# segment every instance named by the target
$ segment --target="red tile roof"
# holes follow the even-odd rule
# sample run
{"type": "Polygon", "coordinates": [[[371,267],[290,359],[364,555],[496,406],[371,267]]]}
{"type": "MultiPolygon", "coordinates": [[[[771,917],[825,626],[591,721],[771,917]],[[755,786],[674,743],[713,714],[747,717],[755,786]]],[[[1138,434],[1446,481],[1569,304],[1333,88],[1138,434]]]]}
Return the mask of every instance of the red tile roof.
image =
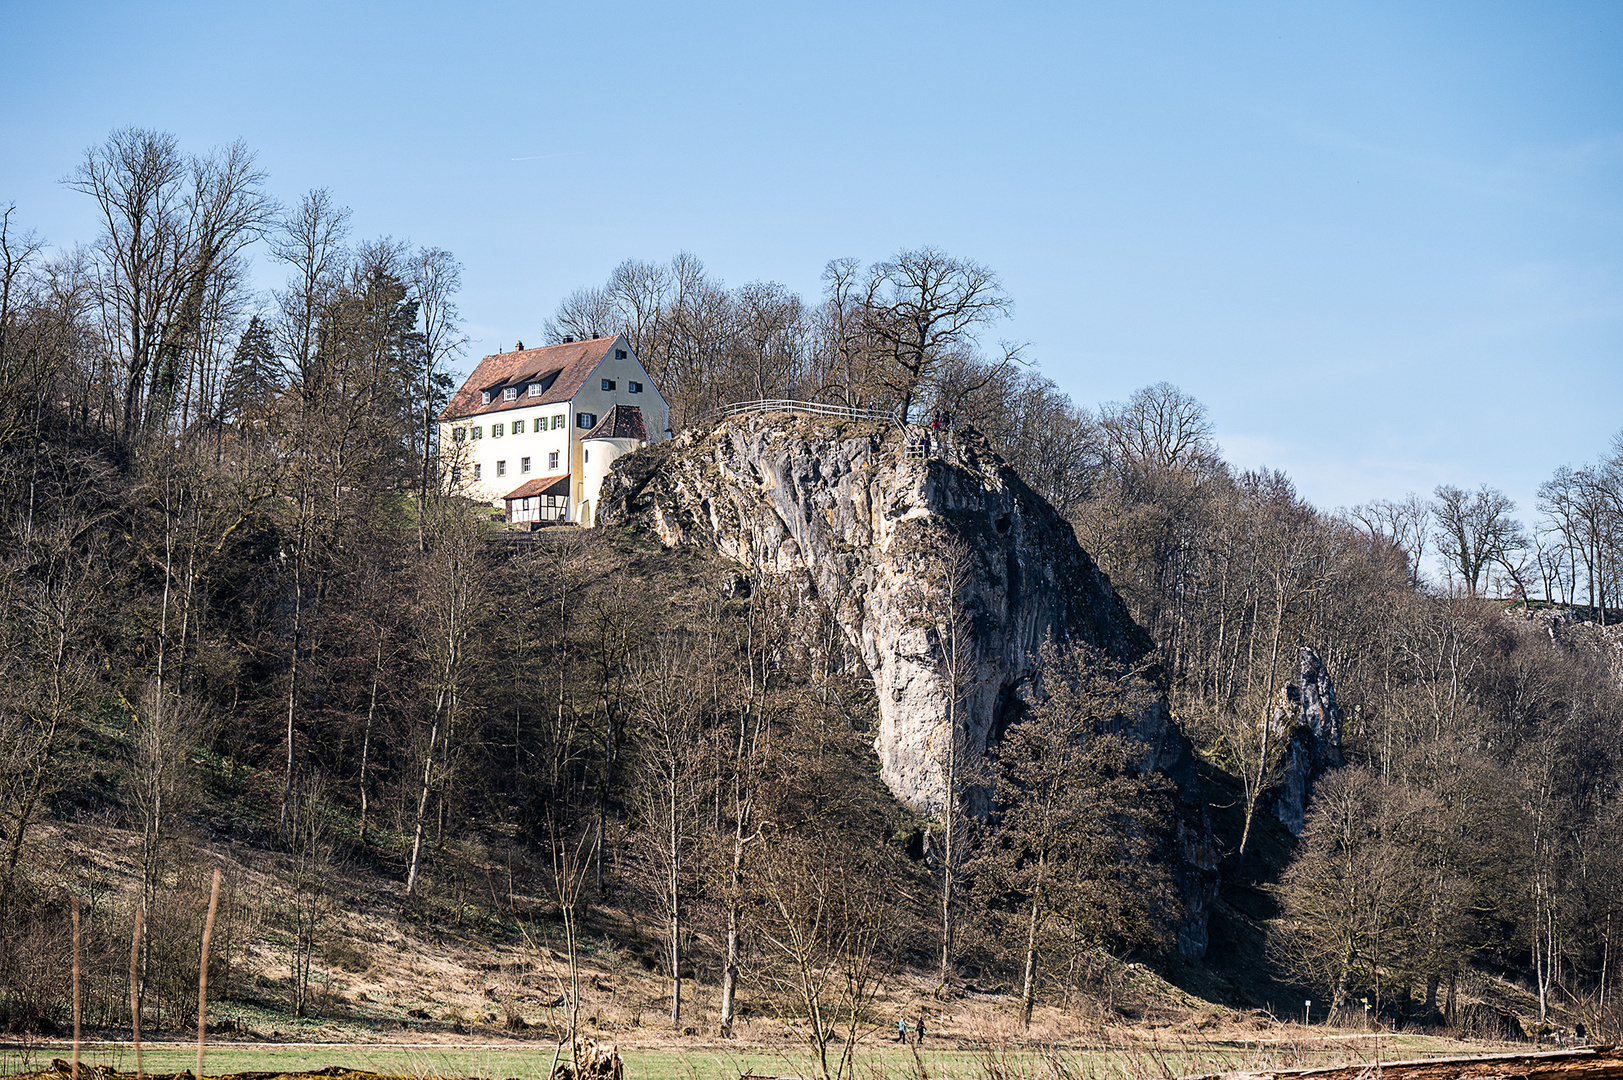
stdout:
{"type": "Polygon", "coordinates": [[[507,494],[502,498],[509,500],[541,495],[569,495],[570,479],[569,474],[556,474],[533,479],[526,482],[507,494]]]}
{"type": "Polygon", "coordinates": [[[618,335],[486,356],[468,377],[440,415],[442,421],[532,406],[565,402],[572,399],[617,339],[618,335]],[[525,384],[536,381],[545,383],[546,389],[537,397],[527,396],[525,384]],[[512,401],[504,401],[499,390],[510,385],[519,386],[519,397],[512,401]],[[481,403],[481,393],[492,390],[492,401],[481,403]]]}
{"type": "Polygon", "coordinates": [[[615,404],[593,428],[581,437],[584,439],[609,438],[618,439],[630,439],[646,441],[648,437],[644,420],[640,407],[620,404],[615,404]]]}

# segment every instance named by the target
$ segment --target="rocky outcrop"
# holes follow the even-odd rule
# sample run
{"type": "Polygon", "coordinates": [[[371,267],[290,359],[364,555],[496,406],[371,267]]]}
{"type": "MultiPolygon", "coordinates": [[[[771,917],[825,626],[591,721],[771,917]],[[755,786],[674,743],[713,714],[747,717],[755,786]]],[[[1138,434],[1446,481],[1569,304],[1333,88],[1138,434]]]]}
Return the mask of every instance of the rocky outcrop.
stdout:
{"type": "Polygon", "coordinates": [[[1279,779],[1273,790],[1273,812],[1294,835],[1300,836],[1305,826],[1305,811],[1315,783],[1324,772],[1344,763],[1341,751],[1340,717],[1332,681],[1321,659],[1311,648],[1302,647],[1300,653],[1299,683],[1288,684],[1280,690],[1271,719],[1274,738],[1287,740],[1279,779]]]}
{"type": "MultiPolygon", "coordinates": [[[[982,754],[1032,693],[1044,642],[1084,642],[1120,661],[1141,665],[1153,646],[1064,519],[972,434],[950,439],[875,422],[756,414],[685,432],[675,440],[621,460],[602,490],[599,523],[648,527],[668,546],[695,545],[713,549],[755,571],[795,577],[809,596],[827,610],[874,681],[878,703],[875,745],[884,781],[901,802],[920,814],[939,814],[945,803],[944,752],[951,685],[947,612],[961,611],[959,742],[972,755],[982,754]],[[956,579],[951,569],[954,548],[964,552],[956,579]]],[[[1146,745],[1144,766],[1171,775],[1185,798],[1183,892],[1187,915],[1179,946],[1190,956],[1203,954],[1215,859],[1192,753],[1162,702],[1137,719],[1134,732],[1146,745]]]]}

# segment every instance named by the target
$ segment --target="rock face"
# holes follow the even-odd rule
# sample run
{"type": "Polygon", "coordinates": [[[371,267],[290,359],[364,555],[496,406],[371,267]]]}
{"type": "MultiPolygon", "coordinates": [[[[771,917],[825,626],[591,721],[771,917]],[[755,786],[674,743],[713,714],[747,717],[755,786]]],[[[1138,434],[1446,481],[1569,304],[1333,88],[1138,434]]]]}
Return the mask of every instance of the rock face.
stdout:
{"type": "MultiPolygon", "coordinates": [[[[973,435],[947,439],[878,423],[756,413],[697,430],[620,461],[602,491],[599,522],[647,527],[668,546],[707,546],[755,571],[793,576],[827,610],[875,682],[879,713],[875,743],[884,781],[901,802],[920,814],[938,814],[946,802],[944,763],[951,684],[945,612],[961,610],[959,742],[970,755],[982,755],[1032,692],[1043,642],[1084,642],[1130,665],[1144,660],[1153,645],[1060,515],[973,435]],[[955,542],[968,555],[953,587],[948,570],[955,542]]],[[[1147,746],[1145,766],[1171,775],[1186,799],[1181,876],[1187,915],[1179,946],[1189,956],[1203,954],[1215,859],[1190,748],[1162,702],[1136,723],[1134,732],[1147,746]]]]}
{"type": "Polygon", "coordinates": [[[1281,775],[1274,789],[1272,810],[1294,835],[1300,836],[1305,826],[1305,809],[1315,782],[1326,770],[1344,764],[1341,751],[1340,716],[1331,679],[1320,658],[1311,648],[1302,647],[1300,657],[1300,683],[1283,686],[1275,706],[1273,721],[1275,736],[1288,739],[1281,775]]]}

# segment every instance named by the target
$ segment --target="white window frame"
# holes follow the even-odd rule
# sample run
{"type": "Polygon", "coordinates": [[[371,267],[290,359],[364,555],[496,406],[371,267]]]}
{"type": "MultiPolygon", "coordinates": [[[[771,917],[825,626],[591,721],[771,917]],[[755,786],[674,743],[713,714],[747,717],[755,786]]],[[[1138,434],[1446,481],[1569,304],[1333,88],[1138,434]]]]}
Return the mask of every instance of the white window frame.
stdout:
{"type": "Polygon", "coordinates": [[[556,471],[559,467],[560,451],[551,451],[548,456],[548,467],[550,471],[556,471]]]}
{"type": "Polygon", "coordinates": [[[521,459],[521,474],[530,474],[532,458],[528,456],[523,456],[521,459]]]}
{"type": "Polygon", "coordinates": [[[506,472],[506,459],[501,459],[496,462],[496,474],[499,478],[505,476],[506,472]]]}
{"type": "Polygon", "coordinates": [[[538,397],[542,395],[543,391],[542,384],[538,382],[529,384],[527,388],[527,396],[532,397],[538,397]]]}

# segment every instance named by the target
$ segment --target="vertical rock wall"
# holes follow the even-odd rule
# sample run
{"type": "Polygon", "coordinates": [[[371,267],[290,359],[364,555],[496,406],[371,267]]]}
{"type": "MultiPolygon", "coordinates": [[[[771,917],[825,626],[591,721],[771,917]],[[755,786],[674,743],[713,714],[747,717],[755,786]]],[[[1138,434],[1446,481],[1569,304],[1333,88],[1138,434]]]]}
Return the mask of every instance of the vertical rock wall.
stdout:
{"type": "Polygon", "coordinates": [[[1327,769],[1342,766],[1340,716],[1331,679],[1321,659],[1311,648],[1302,647],[1300,653],[1299,684],[1291,684],[1281,689],[1274,715],[1275,736],[1288,740],[1279,780],[1273,790],[1273,813],[1298,837],[1305,827],[1305,808],[1311,796],[1314,783],[1327,769]]]}
{"type": "MultiPolygon", "coordinates": [[[[874,680],[879,712],[875,742],[884,781],[899,800],[919,814],[936,815],[945,805],[944,757],[950,690],[939,631],[949,603],[942,581],[950,542],[961,541],[970,558],[955,604],[966,615],[967,689],[957,713],[963,746],[981,755],[1031,691],[1043,642],[1084,642],[1128,664],[1145,660],[1153,645],[1059,514],[973,435],[950,439],[884,424],[758,413],[686,432],[671,442],[622,460],[603,488],[599,522],[639,524],[655,531],[666,545],[708,545],[752,570],[794,576],[830,614],[874,680]]],[[[1206,912],[1215,893],[1213,852],[1191,751],[1162,702],[1140,719],[1134,732],[1147,745],[1145,767],[1164,771],[1176,781],[1185,803],[1181,883],[1187,913],[1179,945],[1188,956],[1204,953],[1206,912]]]]}

